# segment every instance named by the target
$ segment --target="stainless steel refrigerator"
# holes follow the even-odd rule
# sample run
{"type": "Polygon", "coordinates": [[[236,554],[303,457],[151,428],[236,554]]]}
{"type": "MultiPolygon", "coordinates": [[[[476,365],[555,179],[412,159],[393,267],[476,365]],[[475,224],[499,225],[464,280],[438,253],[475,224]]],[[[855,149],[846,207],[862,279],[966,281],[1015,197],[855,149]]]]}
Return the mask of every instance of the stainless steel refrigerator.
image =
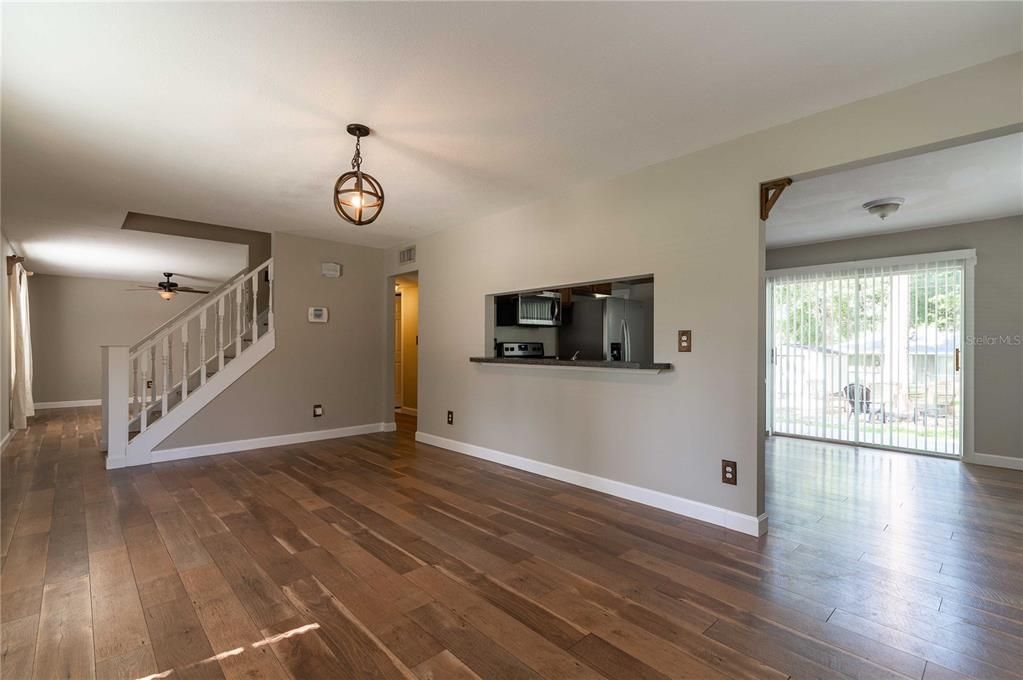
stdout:
{"type": "Polygon", "coordinates": [[[570,359],[577,351],[579,360],[618,360],[646,363],[653,362],[652,331],[646,307],[651,302],[612,297],[596,298],[572,297],[571,322],[561,326],[559,337],[559,356],[563,359],[570,359]]]}

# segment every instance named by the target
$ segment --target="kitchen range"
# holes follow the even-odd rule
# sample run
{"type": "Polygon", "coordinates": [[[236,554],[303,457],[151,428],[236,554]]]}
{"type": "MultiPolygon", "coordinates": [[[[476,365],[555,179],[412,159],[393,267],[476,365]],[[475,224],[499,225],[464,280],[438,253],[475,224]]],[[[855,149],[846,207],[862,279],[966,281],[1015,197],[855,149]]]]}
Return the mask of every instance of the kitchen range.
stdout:
{"type": "Polygon", "coordinates": [[[620,280],[564,286],[491,296],[493,356],[471,358],[472,362],[509,364],[612,368],[667,371],[672,365],[653,363],[653,277],[647,276],[620,280]]]}

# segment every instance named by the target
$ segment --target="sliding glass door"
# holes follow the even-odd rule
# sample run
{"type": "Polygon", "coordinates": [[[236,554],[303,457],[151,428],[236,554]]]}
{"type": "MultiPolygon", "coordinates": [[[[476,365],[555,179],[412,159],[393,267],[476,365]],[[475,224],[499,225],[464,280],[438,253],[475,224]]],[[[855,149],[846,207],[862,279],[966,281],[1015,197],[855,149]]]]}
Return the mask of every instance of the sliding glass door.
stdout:
{"type": "Polygon", "coordinates": [[[963,436],[963,388],[964,292],[967,258],[956,252],[950,259],[906,258],[769,272],[768,299],[770,374],[770,422],[773,433],[792,435],[948,455],[961,455],[963,436]]]}

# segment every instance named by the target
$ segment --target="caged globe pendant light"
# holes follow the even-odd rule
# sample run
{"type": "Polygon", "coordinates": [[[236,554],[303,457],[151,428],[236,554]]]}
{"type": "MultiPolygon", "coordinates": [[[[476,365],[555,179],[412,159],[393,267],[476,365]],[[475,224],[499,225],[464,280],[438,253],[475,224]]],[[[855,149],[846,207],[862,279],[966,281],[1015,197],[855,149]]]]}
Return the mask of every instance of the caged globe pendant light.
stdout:
{"type": "Polygon", "coordinates": [[[360,146],[361,138],[370,135],[370,129],[363,124],[353,123],[347,126],[348,133],[356,137],[355,153],[351,163],[352,170],[341,175],[336,181],[334,193],[334,206],[339,215],[347,221],[356,225],[364,225],[372,223],[379,215],[384,205],[384,192],[379,182],[372,176],[361,171],[362,160],[360,146]]]}

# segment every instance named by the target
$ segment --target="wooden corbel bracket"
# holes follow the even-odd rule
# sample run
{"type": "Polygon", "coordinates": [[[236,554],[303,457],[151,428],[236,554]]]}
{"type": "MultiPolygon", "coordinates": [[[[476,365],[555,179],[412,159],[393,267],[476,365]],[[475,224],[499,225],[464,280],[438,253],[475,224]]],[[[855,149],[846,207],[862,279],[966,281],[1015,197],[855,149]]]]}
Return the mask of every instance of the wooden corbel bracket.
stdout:
{"type": "Polygon", "coordinates": [[[769,218],[770,212],[778,200],[785,189],[793,183],[792,178],[781,178],[774,180],[761,183],[760,188],[760,219],[765,221],[769,218]]]}

